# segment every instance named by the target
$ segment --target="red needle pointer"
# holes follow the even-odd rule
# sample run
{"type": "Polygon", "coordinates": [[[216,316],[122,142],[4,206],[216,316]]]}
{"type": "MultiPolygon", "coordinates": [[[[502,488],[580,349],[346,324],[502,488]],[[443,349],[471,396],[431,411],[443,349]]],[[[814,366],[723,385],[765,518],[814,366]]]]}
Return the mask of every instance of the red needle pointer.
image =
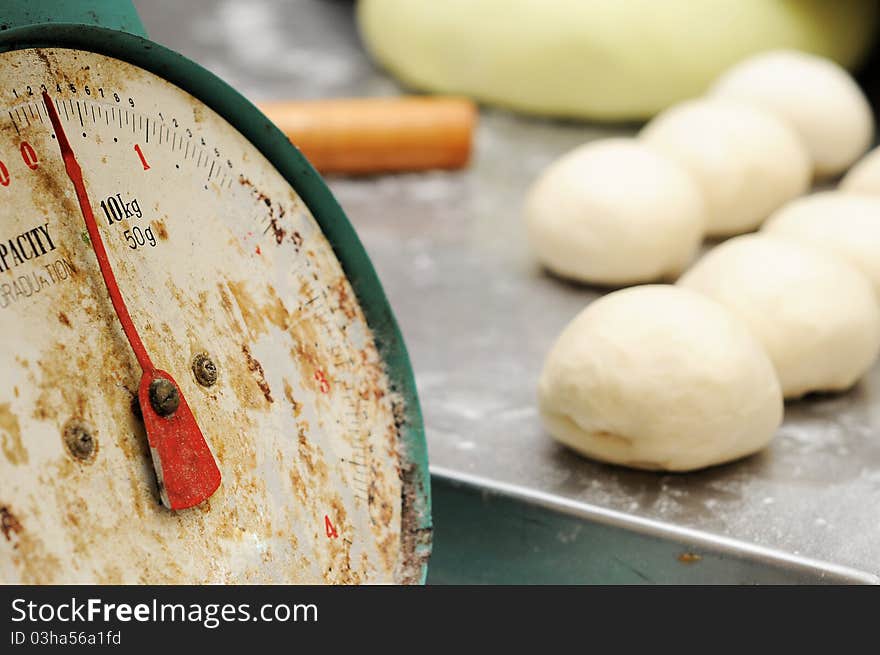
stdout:
{"type": "Polygon", "coordinates": [[[211,452],[179,387],[170,374],[154,366],[134,325],[121,294],[94,217],[80,168],[61,124],[57,109],[45,90],[42,96],[59,144],[66,171],[74,186],[90,239],[113,306],[125,334],[143,371],[138,396],[158,481],[162,501],[169,509],[178,510],[194,506],[209,498],[220,485],[221,475],[211,452]]]}

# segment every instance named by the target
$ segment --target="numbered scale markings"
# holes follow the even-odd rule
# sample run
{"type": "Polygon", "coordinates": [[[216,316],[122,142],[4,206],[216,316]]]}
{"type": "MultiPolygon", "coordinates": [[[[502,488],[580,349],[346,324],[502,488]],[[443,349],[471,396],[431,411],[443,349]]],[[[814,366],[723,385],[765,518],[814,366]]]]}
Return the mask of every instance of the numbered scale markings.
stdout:
{"type": "Polygon", "coordinates": [[[418,577],[421,564],[404,536],[401,425],[404,408],[390,385],[379,350],[350,283],[326,238],[300,197],[257,149],[207,106],[155,75],[119,60],[81,51],[47,48],[0,53],[0,106],[0,522],[0,583],[305,582],[405,582],[418,577]],[[99,234],[134,327],[155,365],[175,379],[223,476],[217,492],[195,507],[174,512],[162,505],[161,471],[154,471],[137,390],[142,371],[109,297],[44,98],[46,92],[77,161],[99,234]]]}

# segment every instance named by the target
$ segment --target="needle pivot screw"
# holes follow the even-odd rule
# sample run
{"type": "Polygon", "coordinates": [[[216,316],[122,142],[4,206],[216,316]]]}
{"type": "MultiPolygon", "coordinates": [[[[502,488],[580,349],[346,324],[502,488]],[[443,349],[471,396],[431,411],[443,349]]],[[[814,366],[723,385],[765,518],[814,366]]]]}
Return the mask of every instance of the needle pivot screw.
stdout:
{"type": "Polygon", "coordinates": [[[168,380],[158,377],[150,383],[149,392],[149,396],[150,404],[158,415],[165,417],[170,416],[176,412],[180,405],[180,395],[175,385],[168,380]]]}

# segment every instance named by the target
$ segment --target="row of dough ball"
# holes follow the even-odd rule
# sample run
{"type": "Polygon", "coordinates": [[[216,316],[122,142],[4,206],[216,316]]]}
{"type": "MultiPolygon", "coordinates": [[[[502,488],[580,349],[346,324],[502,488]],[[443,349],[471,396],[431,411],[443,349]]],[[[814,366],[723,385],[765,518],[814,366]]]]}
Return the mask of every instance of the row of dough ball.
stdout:
{"type": "Polygon", "coordinates": [[[782,399],[848,389],[870,369],[880,352],[880,197],[828,190],[798,199],[772,215],[759,233],[735,237],[713,248],[682,276],[676,285],[646,285],[614,292],[590,304],[565,330],[548,354],[539,384],[539,407],[547,429],[556,439],[593,458],[638,468],[684,471],[722,463],[762,449],[772,438],[782,418],[782,399]]]}
{"type": "MultiPolygon", "coordinates": [[[[692,260],[704,236],[725,237],[756,230],[772,212],[808,190],[814,177],[836,175],[846,169],[867,149],[873,136],[873,114],[862,92],[845,70],[825,59],[801,53],[783,51],[758,55],[738,64],[720,78],[706,97],[681,103],[660,114],[645,126],[637,139],[609,139],[587,143],[553,162],[529,190],[524,208],[531,244],[541,262],[557,275],[592,284],[621,285],[676,277],[692,260]]],[[[875,176],[880,179],[880,158],[875,176]]]]}
{"type": "Polygon", "coordinates": [[[831,190],[798,199],[773,215],[759,233],[735,237],[711,249],[673,285],[642,285],[611,293],[590,304],[565,329],[547,356],[539,383],[539,409],[547,429],[557,440],[595,459],[638,468],[683,471],[726,462],[760,450],[771,440],[781,422],[783,398],[796,398],[812,392],[835,392],[849,389],[870,369],[880,352],[880,278],[876,254],[880,253],[880,198],[831,190]]]}
{"type": "Polygon", "coordinates": [[[767,232],[733,238],[709,252],[674,285],[641,285],[610,293],[588,305],[565,329],[547,355],[538,385],[539,410],[546,428],[555,439],[594,459],[641,469],[687,471],[727,462],[759,451],[771,441],[783,418],[783,400],[818,391],[842,391],[853,385],[872,365],[880,352],[880,306],[866,276],[838,256],[807,243],[776,234],[772,225],[767,232]]]}
{"type": "MultiPolygon", "coordinates": [[[[593,303],[571,322],[549,352],[539,383],[539,405],[544,424],[556,439],[593,458],[636,468],[685,471],[730,461],[760,450],[771,440],[783,418],[783,400],[818,391],[842,391],[852,386],[873,364],[880,350],[880,199],[866,194],[880,194],[880,149],[870,154],[841,181],[841,191],[820,192],[791,201],[794,176],[764,167],[765,177],[786,190],[787,199],[770,202],[767,195],[749,193],[774,187],[762,184],[759,174],[733,194],[734,185],[715,184],[724,178],[724,160],[712,158],[713,145],[695,141],[670,158],[697,180],[687,192],[680,175],[666,174],[679,181],[672,188],[679,216],[693,217],[694,185],[706,211],[731,206],[728,217],[762,216],[748,229],[754,229],[770,214],[760,233],[732,238],[706,254],[674,285],[647,285],[614,292],[593,303]]],[[[687,141],[687,126],[699,126],[737,107],[712,100],[686,104],[646,128],[651,140],[687,141]]],[[[652,162],[657,169],[673,170],[657,156],[663,149],[620,139],[595,145],[593,168],[612,178],[608,165],[630,168],[620,157],[652,162]]],[[[746,131],[727,126],[725,151],[758,153],[746,131]]],[[[841,172],[831,166],[833,153],[819,141],[809,146],[817,175],[841,172]]],[[[758,114],[747,112],[753,128],[764,121],[765,147],[792,143],[758,114]]],[[[674,275],[686,266],[693,251],[664,261],[664,275],[674,275]]],[[[847,162],[838,157],[836,166],[846,168],[867,146],[853,147],[847,162]]],[[[642,223],[627,235],[617,224],[618,233],[631,238],[651,225],[642,223]]],[[[653,184],[647,185],[648,196],[637,199],[641,207],[650,207],[653,184]]],[[[598,202],[599,215],[613,205],[598,202]]],[[[647,251],[638,262],[644,270],[647,251]]],[[[631,170],[644,174],[644,164],[631,170]]]]}

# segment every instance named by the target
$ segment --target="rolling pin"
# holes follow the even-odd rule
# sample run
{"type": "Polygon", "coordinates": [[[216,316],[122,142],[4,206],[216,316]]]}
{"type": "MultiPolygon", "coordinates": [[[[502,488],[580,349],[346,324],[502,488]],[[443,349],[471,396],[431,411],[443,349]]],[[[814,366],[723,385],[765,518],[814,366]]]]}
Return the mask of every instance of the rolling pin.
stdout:
{"type": "Polygon", "coordinates": [[[305,155],[316,169],[323,173],[367,174],[391,172],[462,168],[469,161],[477,115],[476,105],[468,99],[448,97],[394,97],[296,101],[260,102],[259,107],[305,155]]]}

